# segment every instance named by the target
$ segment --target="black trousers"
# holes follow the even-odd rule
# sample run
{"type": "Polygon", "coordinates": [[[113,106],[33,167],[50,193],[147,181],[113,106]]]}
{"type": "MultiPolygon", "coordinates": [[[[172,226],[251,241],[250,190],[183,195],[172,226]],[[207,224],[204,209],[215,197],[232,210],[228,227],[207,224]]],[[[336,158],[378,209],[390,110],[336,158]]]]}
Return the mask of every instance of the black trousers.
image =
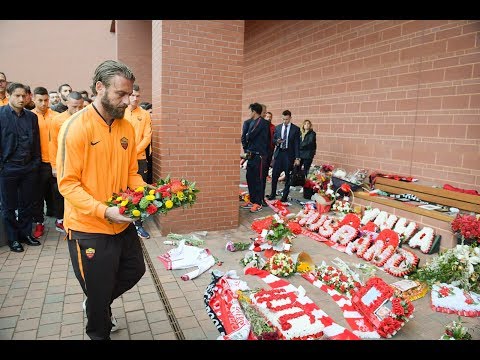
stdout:
{"type": "Polygon", "coordinates": [[[246,176],[247,183],[250,197],[250,201],[255,204],[261,205],[263,199],[262,195],[264,190],[263,189],[263,166],[266,162],[263,156],[258,155],[254,155],[253,158],[249,159],[247,163],[246,176]]]}
{"type": "Polygon", "coordinates": [[[303,164],[304,172],[306,177],[308,176],[311,165],[312,165],[313,159],[301,159],[300,162],[300,166],[302,166],[303,164]]]}
{"type": "MultiPolygon", "coordinates": [[[[33,206],[33,221],[39,223],[44,223],[44,203],[47,198],[49,203],[51,202],[53,192],[52,189],[54,179],[52,172],[51,164],[43,162],[40,165],[38,172],[38,180],[36,181],[36,185],[34,201],[33,206]]],[[[47,206],[51,211],[54,206],[50,204],[51,208],[47,202],[47,206]]]]}
{"type": "Polygon", "coordinates": [[[122,233],[114,235],[87,233],[76,231],[71,231],[71,235],[68,241],[69,250],[73,268],[76,276],[88,300],[86,309],[87,319],[86,334],[93,340],[110,340],[111,322],[111,305],[114,300],[133,287],[141,278],[145,272],[145,264],[139,238],[134,225],[130,224],[122,233]]]}
{"type": "MultiPolygon", "coordinates": [[[[63,219],[64,213],[64,198],[60,193],[58,187],[57,178],[52,176],[52,190],[54,202],[54,215],[56,219],[63,219]]],[[[48,203],[47,205],[47,210],[48,208],[48,203]]]]}
{"type": "Polygon", "coordinates": [[[271,194],[275,196],[276,194],[278,182],[281,173],[285,171],[285,186],[283,191],[282,198],[286,199],[288,197],[290,189],[290,174],[293,167],[293,160],[289,159],[288,151],[279,151],[276,158],[275,157],[272,173],[271,194]]]}
{"type": "Polygon", "coordinates": [[[31,236],[32,232],[32,206],[35,186],[37,182],[37,169],[33,169],[31,164],[23,165],[19,165],[11,163],[6,163],[0,174],[0,187],[1,213],[4,223],[5,231],[10,245],[15,241],[19,241],[20,237],[31,236]],[[18,219],[14,211],[18,209],[18,219]]]}

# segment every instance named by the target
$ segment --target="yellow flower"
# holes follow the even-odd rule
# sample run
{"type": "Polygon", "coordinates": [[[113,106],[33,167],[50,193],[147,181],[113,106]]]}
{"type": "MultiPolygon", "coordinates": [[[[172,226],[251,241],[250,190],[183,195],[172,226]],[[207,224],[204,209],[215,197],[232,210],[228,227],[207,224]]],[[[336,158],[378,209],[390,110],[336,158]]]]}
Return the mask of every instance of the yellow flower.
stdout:
{"type": "Polygon", "coordinates": [[[304,262],[300,262],[298,266],[297,267],[297,272],[298,272],[302,273],[311,271],[311,269],[308,263],[304,262]]]}
{"type": "Polygon", "coordinates": [[[112,197],[108,197],[110,198],[106,201],[110,202],[114,199],[112,197]]]}
{"type": "Polygon", "coordinates": [[[126,206],[128,204],[128,200],[125,200],[121,202],[121,206],[126,206]]]}
{"type": "Polygon", "coordinates": [[[153,189],[149,191],[149,195],[155,195],[155,189],[154,191],[153,189]]]}
{"type": "Polygon", "coordinates": [[[132,215],[135,217],[139,217],[141,215],[140,211],[135,209],[135,210],[132,211],[132,215]]]}
{"type": "Polygon", "coordinates": [[[179,200],[183,200],[185,197],[184,193],[182,192],[177,192],[176,194],[179,200]]]}
{"type": "Polygon", "coordinates": [[[189,195],[188,198],[189,201],[191,202],[193,199],[192,195],[189,195]]]}
{"type": "Polygon", "coordinates": [[[145,199],[149,201],[153,201],[155,198],[155,196],[153,195],[149,195],[145,196],[145,199]]]}
{"type": "Polygon", "coordinates": [[[136,192],[144,192],[144,187],[142,186],[140,186],[136,188],[135,191],[136,192]]]}
{"type": "Polygon", "coordinates": [[[169,209],[173,207],[173,202],[171,200],[167,200],[166,202],[165,200],[165,206],[168,210],[169,209]]]}
{"type": "Polygon", "coordinates": [[[123,198],[120,196],[116,198],[116,201],[120,201],[118,202],[123,201],[123,198]]]}

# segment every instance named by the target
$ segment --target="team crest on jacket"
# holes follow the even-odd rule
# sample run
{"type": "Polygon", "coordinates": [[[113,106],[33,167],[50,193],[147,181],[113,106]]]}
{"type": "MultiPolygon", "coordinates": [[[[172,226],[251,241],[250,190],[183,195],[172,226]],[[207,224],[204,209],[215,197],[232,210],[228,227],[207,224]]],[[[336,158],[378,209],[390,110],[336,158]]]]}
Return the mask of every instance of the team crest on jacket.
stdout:
{"type": "Polygon", "coordinates": [[[95,253],[95,249],[91,248],[87,248],[85,252],[86,252],[86,255],[88,259],[92,259],[95,253]]]}
{"type": "Polygon", "coordinates": [[[121,146],[126,150],[128,147],[128,139],[126,137],[122,137],[120,140],[121,146]]]}
{"type": "Polygon", "coordinates": [[[138,116],[137,115],[137,120],[140,121],[142,121],[142,117],[138,116]]]}

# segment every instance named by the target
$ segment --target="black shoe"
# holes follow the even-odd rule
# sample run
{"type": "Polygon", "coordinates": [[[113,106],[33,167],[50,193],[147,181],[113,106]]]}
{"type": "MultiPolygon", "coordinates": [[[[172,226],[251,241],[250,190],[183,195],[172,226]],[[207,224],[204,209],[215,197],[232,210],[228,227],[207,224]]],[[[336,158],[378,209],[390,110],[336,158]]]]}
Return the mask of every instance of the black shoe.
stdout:
{"type": "Polygon", "coordinates": [[[272,195],[267,196],[267,199],[270,200],[275,200],[276,196],[271,194],[272,195]]]}
{"type": "Polygon", "coordinates": [[[283,203],[286,202],[288,202],[288,199],[287,198],[282,196],[283,197],[279,200],[283,203]]]}
{"type": "Polygon", "coordinates": [[[30,235],[20,239],[21,244],[22,243],[25,243],[31,246],[38,246],[42,244],[32,236],[31,237],[30,235]]]}
{"type": "Polygon", "coordinates": [[[14,243],[9,244],[11,251],[16,252],[23,252],[24,250],[23,246],[17,241],[12,242],[14,243]]]}
{"type": "Polygon", "coordinates": [[[261,203],[262,207],[267,207],[268,205],[263,199],[262,201],[262,205],[261,203]]]}

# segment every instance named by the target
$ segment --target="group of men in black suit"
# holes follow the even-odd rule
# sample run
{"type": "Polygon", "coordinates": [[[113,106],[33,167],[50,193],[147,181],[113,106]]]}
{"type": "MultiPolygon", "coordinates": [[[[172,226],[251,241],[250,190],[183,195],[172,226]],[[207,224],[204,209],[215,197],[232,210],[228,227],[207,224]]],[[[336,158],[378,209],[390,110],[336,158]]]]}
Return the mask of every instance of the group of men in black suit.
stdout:
{"type": "Polygon", "coordinates": [[[272,138],[270,130],[270,123],[261,116],[262,112],[262,105],[258,103],[254,103],[249,106],[251,113],[251,117],[243,122],[241,141],[243,149],[245,153],[245,157],[248,161],[246,178],[250,197],[250,202],[243,205],[242,208],[255,212],[261,211],[265,196],[264,192],[266,179],[265,173],[267,172],[270,165],[267,159],[271,158],[271,142],[275,145],[273,152],[273,163],[271,193],[267,198],[269,200],[275,200],[278,180],[283,171],[285,174],[285,186],[282,194],[281,201],[286,202],[288,198],[290,186],[290,173],[294,166],[300,166],[300,128],[291,122],[291,113],[288,109],[282,112],[282,124],[277,125],[272,138]]]}

